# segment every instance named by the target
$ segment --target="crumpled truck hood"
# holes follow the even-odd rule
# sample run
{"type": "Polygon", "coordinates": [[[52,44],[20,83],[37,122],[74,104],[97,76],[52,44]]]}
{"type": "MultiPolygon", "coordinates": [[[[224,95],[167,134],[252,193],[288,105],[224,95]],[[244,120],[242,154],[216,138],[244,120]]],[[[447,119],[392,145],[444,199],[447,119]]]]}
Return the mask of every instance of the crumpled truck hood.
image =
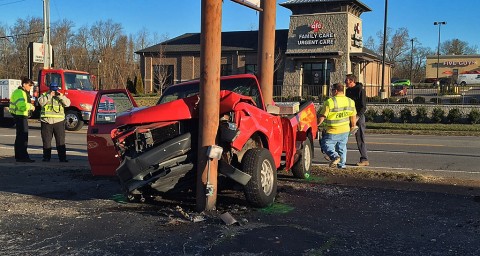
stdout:
{"type": "MultiPolygon", "coordinates": [[[[134,108],[124,113],[116,118],[116,126],[139,124],[170,121],[183,120],[195,118],[198,118],[199,105],[200,101],[198,94],[190,97],[184,98],[146,108],[134,108]]],[[[219,112],[224,113],[233,110],[238,103],[244,102],[255,105],[254,101],[249,97],[226,90],[222,90],[220,93],[220,107],[219,112]]]]}

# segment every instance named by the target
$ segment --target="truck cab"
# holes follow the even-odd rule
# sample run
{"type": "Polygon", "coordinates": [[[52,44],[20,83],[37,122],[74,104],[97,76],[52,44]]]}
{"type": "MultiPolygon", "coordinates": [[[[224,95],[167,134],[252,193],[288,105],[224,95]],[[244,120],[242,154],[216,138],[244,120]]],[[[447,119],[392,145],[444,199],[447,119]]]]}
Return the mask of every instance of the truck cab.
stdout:
{"type": "Polygon", "coordinates": [[[89,73],[82,71],[58,69],[41,69],[38,76],[39,92],[41,94],[49,90],[49,85],[55,81],[60,87],[59,91],[61,92],[71,100],[71,105],[65,109],[65,116],[66,120],[65,125],[66,130],[73,131],[79,130],[83,127],[84,123],[88,123],[90,119],[93,102],[97,93],[94,88],[91,82],[91,76],[89,73]]]}

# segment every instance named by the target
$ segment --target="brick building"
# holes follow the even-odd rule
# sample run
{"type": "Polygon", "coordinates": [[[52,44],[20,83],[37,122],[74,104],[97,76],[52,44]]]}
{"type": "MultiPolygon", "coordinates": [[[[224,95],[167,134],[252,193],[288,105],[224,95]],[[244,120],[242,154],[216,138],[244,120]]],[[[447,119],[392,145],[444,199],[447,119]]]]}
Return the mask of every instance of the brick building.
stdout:
{"type": "MultiPolygon", "coordinates": [[[[362,21],[360,17],[363,12],[371,11],[369,7],[357,0],[289,0],[279,5],[291,10],[289,29],[276,30],[275,47],[275,54],[274,95],[279,96],[293,96],[318,95],[328,92],[327,85],[337,82],[343,82],[346,74],[354,73],[365,86],[368,96],[377,96],[381,87],[382,67],[381,56],[363,47],[362,40],[362,21]]],[[[147,91],[157,91],[171,84],[199,78],[200,74],[200,33],[188,33],[136,52],[140,56],[142,77],[147,91]]],[[[234,32],[222,32],[221,74],[226,75],[244,73],[256,73],[257,67],[258,31],[238,31],[234,32]]],[[[385,88],[388,94],[388,87],[391,76],[391,65],[387,63],[385,67],[385,88]]]]}
{"type": "Polygon", "coordinates": [[[471,73],[480,73],[480,55],[439,55],[441,56],[433,55],[428,55],[426,61],[426,78],[437,78],[437,67],[438,69],[438,78],[447,77],[452,77],[456,80],[458,74],[471,73]],[[439,65],[436,64],[439,63],[439,65]]]}

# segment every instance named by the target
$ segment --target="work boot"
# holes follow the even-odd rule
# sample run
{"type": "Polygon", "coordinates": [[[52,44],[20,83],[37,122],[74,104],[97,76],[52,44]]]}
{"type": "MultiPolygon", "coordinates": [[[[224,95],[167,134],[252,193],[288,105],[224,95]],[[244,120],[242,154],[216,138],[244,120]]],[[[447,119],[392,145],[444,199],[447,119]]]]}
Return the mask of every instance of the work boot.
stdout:
{"type": "Polygon", "coordinates": [[[355,165],[359,166],[369,166],[369,161],[367,160],[362,159],[362,160],[355,165]]]}
{"type": "Polygon", "coordinates": [[[341,158],[339,156],[337,157],[330,162],[329,165],[331,168],[334,168],[338,166],[336,165],[340,162],[341,158]]]}
{"type": "Polygon", "coordinates": [[[49,162],[51,158],[51,153],[52,149],[51,148],[45,149],[47,148],[43,148],[43,157],[42,161],[45,162],[49,162]]]}
{"type": "Polygon", "coordinates": [[[58,154],[59,158],[59,161],[62,162],[68,162],[68,160],[66,158],[66,146],[64,145],[60,146],[58,146],[57,149],[58,154]]]}

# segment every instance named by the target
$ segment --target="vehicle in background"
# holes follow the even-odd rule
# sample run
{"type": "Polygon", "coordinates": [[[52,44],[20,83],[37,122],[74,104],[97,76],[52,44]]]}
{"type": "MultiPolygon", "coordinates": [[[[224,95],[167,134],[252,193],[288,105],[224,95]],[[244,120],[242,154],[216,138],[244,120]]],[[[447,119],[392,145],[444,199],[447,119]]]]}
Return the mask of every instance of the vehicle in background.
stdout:
{"type": "Polygon", "coordinates": [[[395,80],[392,84],[395,86],[410,86],[411,84],[410,80],[408,79],[398,79],[400,80],[395,80]]]}
{"type": "Polygon", "coordinates": [[[451,77],[441,77],[443,78],[439,78],[439,85],[442,87],[447,86],[451,86],[456,85],[456,81],[451,77]]]}
{"type": "MultiPolygon", "coordinates": [[[[156,106],[140,109],[136,108],[136,103],[127,90],[115,90],[99,91],[93,105],[92,116],[87,133],[88,157],[93,175],[117,175],[124,190],[130,199],[140,199],[156,193],[173,193],[194,188],[195,184],[199,133],[199,80],[172,85],[164,91],[156,106]],[[117,113],[115,120],[106,121],[97,115],[103,97],[113,98],[117,113]]],[[[263,100],[258,80],[254,75],[244,74],[224,77],[220,79],[219,109],[220,113],[216,144],[210,146],[218,158],[218,188],[239,184],[243,188],[247,201],[256,207],[264,207],[273,203],[277,191],[277,170],[291,170],[296,178],[309,178],[313,152],[313,143],[317,135],[317,121],[315,107],[312,102],[294,103],[267,107],[263,100]]],[[[205,190],[209,191],[208,184],[205,190]]]]}
{"type": "Polygon", "coordinates": [[[464,86],[474,84],[480,84],[480,74],[459,74],[457,79],[456,83],[462,86],[464,86]]]}
{"type": "Polygon", "coordinates": [[[21,80],[15,79],[0,79],[0,109],[1,107],[0,116],[0,126],[5,127],[10,127],[14,125],[15,123],[13,117],[9,112],[10,98],[14,90],[21,86],[21,80]]]}
{"type": "Polygon", "coordinates": [[[391,96],[403,96],[407,95],[407,88],[409,87],[402,85],[392,85],[391,94],[391,96]]]}
{"type": "MultiPolygon", "coordinates": [[[[95,98],[97,92],[95,91],[91,81],[91,76],[88,72],[72,70],[56,69],[41,69],[38,76],[39,92],[41,94],[49,90],[49,86],[52,82],[56,82],[59,86],[59,91],[69,98],[71,102],[71,105],[65,109],[65,116],[66,120],[65,125],[66,130],[71,131],[76,131],[81,129],[85,123],[88,123],[91,114],[92,104],[95,98]]],[[[40,111],[40,107],[35,110],[40,111]]]]}

